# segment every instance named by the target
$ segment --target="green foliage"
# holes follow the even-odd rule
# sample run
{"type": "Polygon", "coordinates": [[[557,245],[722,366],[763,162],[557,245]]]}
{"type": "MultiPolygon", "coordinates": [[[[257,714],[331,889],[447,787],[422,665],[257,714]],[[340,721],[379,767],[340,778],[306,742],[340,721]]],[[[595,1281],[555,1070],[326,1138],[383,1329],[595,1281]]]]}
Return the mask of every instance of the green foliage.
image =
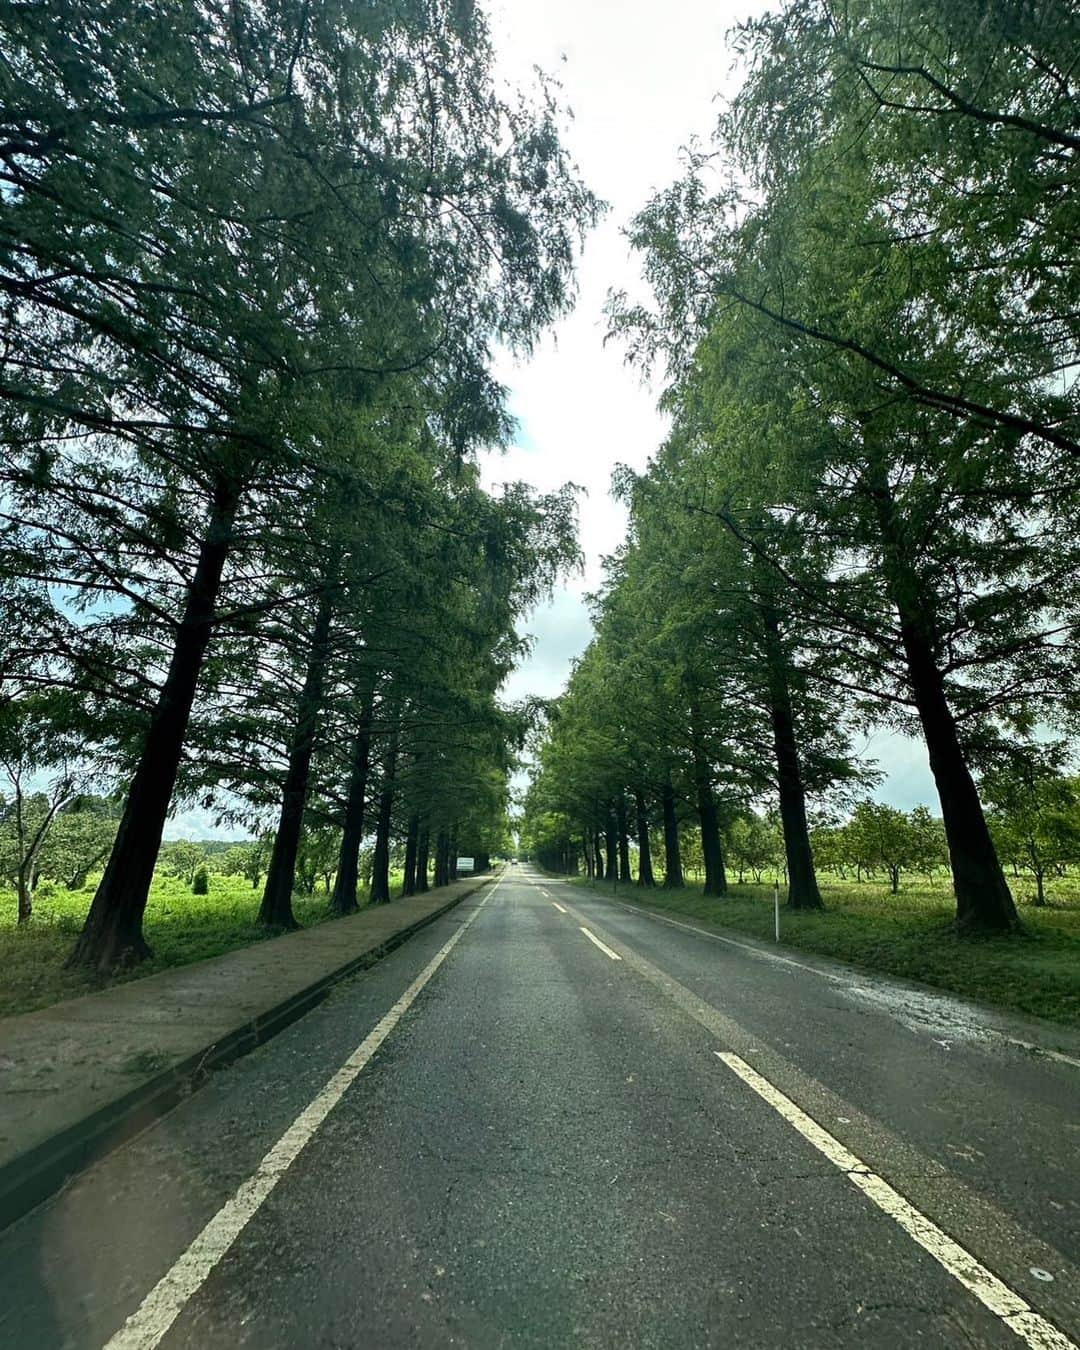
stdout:
{"type": "Polygon", "coordinates": [[[178,840],[163,844],[159,853],[159,866],[166,874],[183,880],[188,886],[192,886],[197,872],[206,865],[207,853],[205,845],[201,842],[178,840]]]}
{"type": "Polygon", "coordinates": [[[304,896],[314,896],[318,882],[323,881],[323,890],[329,893],[337,858],[338,833],[334,828],[325,826],[317,829],[308,828],[303,835],[296,868],[297,891],[304,896]]]}
{"type": "Polygon", "coordinates": [[[940,821],[933,818],[925,807],[919,805],[908,814],[884,804],[867,799],[858,803],[851,819],[843,828],[844,841],[843,850],[856,867],[872,873],[882,869],[888,874],[893,895],[898,892],[902,873],[913,871],[929,873],[947,861],[945,840],[940,821]]]}
{"type": "Polygon", "coordinates": [[[733,818],[724,832],[729,866],[737,870],[739,883],[744,882],[744,872],[751,872],[754,882],[761,883],[766,870],[779,872],[783,865],[783,840],[775,822],[753,812],[733,818]]]}
{"type": "Polygon", "coordinates": [[[249,880],[253,888],[257,887],[264,872],[269,855],[270,841],[265,838],[261,840],[231,845],[209,861],[224,876],[242,876],[249,880]]]}
{"type": "Polygon", "coordinates": [[[90,875],[101,868],[113,845],[118,824],[117,807],[115,801],[90,795],[83,795],[75,798],[58,813],[44,842],[39,862],[40,874],[61,886],[74,890],[85,888],[90,875]]]}
{"type": "Polygon", "coordinates": [[[205,865],[200,865],[195,871],[191,881],[191,890],[193,895],[198,896],[204,896],[209,894],[210,888],[209,874],[205,865]]]}
{"type": "Polygon", "coordinates": [[[990,825],[1003,860],[1015,868],[1030,874],[1035,883],[1035,903],[1041,906],[1046,903],[1046,882],[1048,877],[1061,876],[1069,865],[1080,861],[1080,781],[1056,773],[1045,761],[1041,764],[1029,760],[1014,763],[989,775],[984,782],[984,790],[991,805],[990,825]]]}

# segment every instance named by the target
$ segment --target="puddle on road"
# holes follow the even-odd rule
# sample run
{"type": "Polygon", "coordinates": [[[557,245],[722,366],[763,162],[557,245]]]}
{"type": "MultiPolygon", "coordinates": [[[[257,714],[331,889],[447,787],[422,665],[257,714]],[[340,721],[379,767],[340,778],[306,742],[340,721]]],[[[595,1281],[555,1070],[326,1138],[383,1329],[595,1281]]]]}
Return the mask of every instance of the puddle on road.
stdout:
{"type": "Polygon", "coordinates": [[[1010,1038],[990,1021],[992,1015],[946,996],[899,986],[880,985],[859,979],[842,982],[843,993],[850,998],[887,1013],[911,1031],[921,1034],[930,1033],[937,1041],[958,1042],[986,1046],[995,1042],[1010,1046],[1010,1038]]]}
{"type": "Polygon", "coordinates": [[[957,1043],[1051,1058],[1080,1068],[1075,1046],[1062,1046],[1057,1050],[1049,1043],[1035,1043],[1023,1034],[1024,1028],[1017,1028],[1021,1035],[1001,1025],[998,1015],[944,994],[873,981],[861,976],[841,977],[835,979],[838,992],[853,1002],[862,1004],[864,1008],[884,1012],[914,1033],[931,1036],[946,1051],[957,1043]]]}

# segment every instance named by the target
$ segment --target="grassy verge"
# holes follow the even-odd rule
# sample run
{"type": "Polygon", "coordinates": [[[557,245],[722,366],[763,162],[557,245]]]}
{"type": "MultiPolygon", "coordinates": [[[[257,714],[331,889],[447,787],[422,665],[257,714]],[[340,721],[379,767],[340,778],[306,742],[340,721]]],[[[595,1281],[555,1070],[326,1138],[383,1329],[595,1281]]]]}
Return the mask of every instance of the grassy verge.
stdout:
{"type": "MultiPolygon", "coordinates": [[[[63,966],[83,922],[93,894],[94,881],[85,890],[73,892],[50,886],[39,898],[31,923],[16,928],[14,895],[0,890],[0,1016],[30,1011],[125,980],[140,978],[173,967],[214,956],[273,936],[255,922],[261,895],[246,879],[215,874],[210,877],[210,894],[194,896],[187,885],[173,877],[155,876],[146,912],[145,931],[154,958],[107,981],[86,972],[66,970],[63,966]]],[[[294,897],[294,911],[301,926],[309,926],[329,919],[328,896],[321,892],[313,896],[294,897]]]]}
{"type": "MultiPolygon", "coordinates": [[[[1007,938],[960,939],[953,930],[951,898],[944,885],[909,884],[893,897],[885,886],[869,882],[822,884],[826,911],[806,914],[781,908],[781,935],[784,945],[845,961],[862,968],[914,979],[978,1001],[1080,1027],[1080,905],[1073,898],[1042,909],[1023,906],[1024,935],[1007,938]]],[[[705,898],[699,888],[643,891],[634,886],[619,885],[616,898],[638,905],[691,918],[769,941],[773,940],[773,903],[771,886],[733,885],[729,898],[705,898]]],[[[578,882],[610,897],[611,884],[578,882]]]]}

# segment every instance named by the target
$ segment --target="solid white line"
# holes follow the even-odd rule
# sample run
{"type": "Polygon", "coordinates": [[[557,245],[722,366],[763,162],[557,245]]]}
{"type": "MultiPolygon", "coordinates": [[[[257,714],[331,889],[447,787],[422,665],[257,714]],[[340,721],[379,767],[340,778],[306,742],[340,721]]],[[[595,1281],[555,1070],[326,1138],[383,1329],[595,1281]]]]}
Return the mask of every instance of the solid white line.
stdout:
{"type": "Polygon", "coordinates": [[[561,913],[566,914],[567,910],[556,901],[552,900],[551,902],[555,908],[561,912],[561,913]]]}
{"type": "Polygon", "coordinates": [[[501,884],[501,878],[476,909],[446,943],[391,1008],[262,1159],[256,1170],[218,1211],[120,1329],[107,1342],[104,1350],[153,1350],[310,1140],[328,1115],[392,1031],[501,884]]]}
{"type": "Polygon", "coordinates": [[[1073,1342],[1032,1308],[1028,1303],[915,1207],[736,1053],[713,1051],[716,1055],[854,1184],[980,1302],[1034,1350],[1079,1350],[1073,1342]]]}
{"type": "Polygon", "coordinates": [[[620,961],[622,958],[587,928],[584,926],[580,926],[580,930],[585,934],[588,939],[613,960],[620,961]]]}
{"type": "Polygon", "coordinates": [[[1004,1039],[1011,1044],[1018,1046],[1040,1057],[1046,1057],[1080,1069],[1080,1060],[1064,1053],[1037,1045],[1028,1041],[1005,1035],[1004,1039]]]}

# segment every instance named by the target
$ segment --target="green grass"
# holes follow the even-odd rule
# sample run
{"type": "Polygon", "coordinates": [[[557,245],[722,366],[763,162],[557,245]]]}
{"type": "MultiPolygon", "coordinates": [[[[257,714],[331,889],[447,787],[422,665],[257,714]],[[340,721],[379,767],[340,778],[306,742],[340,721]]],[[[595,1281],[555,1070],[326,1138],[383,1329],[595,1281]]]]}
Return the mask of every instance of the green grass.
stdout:
{"type": "MultiPolygon", "coordinates": [[[[29,1011],[127,980],[136,979],[173,967],[208,958],[274,936],[255,922],[262,892],[243,878],[210,875],[210,894],[196,897],[182,880],[159,875],[154,878],[143,927],[154,958],[110,979],[63,967],[85,918],[97,878],[84,890],[74,892],[45,885],[40,890],[31,923],[17,928],[15,894],[0,889],[0,1016],[29,1011]]],[[[320,890],[315,896],[294,896],[294,912],[302,927],[328,920],[328,896],[320,890]]],[[[400,886],[400,877],[391,877],[393,886],[400,886]]]]}
{"type": "MultiPolygon", "coordinates": [[[[1013,938],[959,938],[954,930],[951,891],[942,877],[929,884],[921,878],[904,883],[896,897],[881,882],[821,879],[826,911],[804,913],[781,907],[781,941],[788,946],[838,959],[859,967],[913,979],[984,1003],[1080,1027],[1080,877],[1056,881],[1046,909],[1023,904],[1020,911],[1026,932],[1013,938]]],[[[689,917],[769,941],[773,940],[772,885],[734,885],[728,898],[705,898],[697,886],[671,891],[643,891],[634,886],[619,885],[617,897],[645,907],[689,917]]],[[[610,896],[611,883],[592,883],[592,888],[610,896]]],[[[1014,884],[1017,895],[1024,895],[1023,882],[1014,884]]]]}

